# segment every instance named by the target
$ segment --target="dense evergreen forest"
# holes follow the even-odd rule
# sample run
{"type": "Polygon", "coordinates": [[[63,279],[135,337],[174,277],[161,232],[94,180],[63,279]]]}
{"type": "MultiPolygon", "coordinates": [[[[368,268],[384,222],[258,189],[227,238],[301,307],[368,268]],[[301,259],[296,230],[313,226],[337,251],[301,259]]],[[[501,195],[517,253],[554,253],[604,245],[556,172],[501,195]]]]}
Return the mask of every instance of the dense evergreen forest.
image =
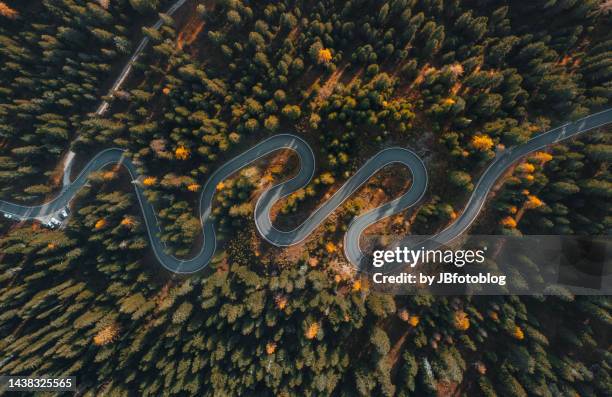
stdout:
{"type": "MultiPolygon", "coordinates": [[[[499,150],[524,142],[548,128],[610,107],[612,92],[612,12],[609,0],[387,0],[308,1],[190,0],[172,17],[161,13],[173,3],[165,0],[0,0],[0,199],[32,204],[44,203],[61,189],[63,158],[70,149],[76,152],[75,171],[101,148],[124,147],[145,177],[141,182],[164,227],[161,238],[174,254],[188,258],[202,242],[196,202],[203,183],[220,163],[274,133],[293,132],[305,138],[317,152],[318,170],[312,184],[281,202],[276,215],[279,224],[299,223],[376,151],[393,144],[412,148],[425,158],[432,183],[421,205],[383,224],[398,234],[432,234],[458,217],[479,175],[499,150]],[[121,90],[107,96],[108,89],[143,36],[150,41],[121,90]],[[93,114],[103,97],[111,104],[103,116],[93,114]],[[150,28],[159,16],[164,22],[159,29],[150,28]]],[[[61,230],[46,230],[37,222],[0,221],[0,374],[76,375],[81,395],[426,396],[606,396],[612,394],[611,299],[599,296],[393,296],[374,293],[343,257],[341,241],[350,219],[405,189],[410,174],[388,169],[373,178],[300,247],[285,249],[274,248],[259,239],[252,220],[254,201],[261,189],[288,176],[297,164],[283,152],[246,169],[218,187],[214,214],[223,243],[209,271],[184,278],[165,272],[153,257],[129,175],[117,167],[97,173],[74,201],[69,222],[61,230]]],[[[505,176],[474,228],[474,233],[610,235],[612,224],[611,130],[603,129],[530,156],[505,176]]]]}

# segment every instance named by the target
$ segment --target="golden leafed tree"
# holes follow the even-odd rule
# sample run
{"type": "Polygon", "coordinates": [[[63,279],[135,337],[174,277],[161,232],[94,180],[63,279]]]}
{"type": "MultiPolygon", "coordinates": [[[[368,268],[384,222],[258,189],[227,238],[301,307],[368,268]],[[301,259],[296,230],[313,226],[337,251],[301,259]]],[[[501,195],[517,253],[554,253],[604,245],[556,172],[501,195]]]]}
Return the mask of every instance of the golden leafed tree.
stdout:
{"type": "Polygon", "coordinates": [[[491,149],[493,145],[493,141],[489,136],[485,135],[474,135],[471,142],[473,147],[477,149],[477,150],[484,151],[491,149]]]}
{"type": "Polygon", "coordinates": [[[330,62],[332,58],[332,54],[330,50],[328,49],[323,48],[321,49],[320,49],[317,55],[319,63],[328,63],[330,62]]]}
{"type": "Polygon", "coordinates": [[[175,151],[175,157],[180,160],[185,160],[189,157],[190,153],[188,149],[183,146],[179,146],[175,151]]]}
{"type": "Polygon", "coordinates": [[[315,322],[316,323],[312,323],[309,325],[308,326],[306,330],[305,335],[307,339],[312,339],[316,337],[319,331],[319,324],[315,322]]]}
{"type": "Polygon", "coordinates": [[[470,322],[467,313],[466,313],[462,311],[457,311],[454,315],[453,322],[456,329],[465,331],[466,330],[470,327],[470,322]]]}
{"type": "Polygon", "coordinates": [[[114,341],[118,335],[119,331],[118,325],[113,323],[105,327],[98,332],[93,338],[93,343],[98,346],[102,346],[110,343],[114,341]]]}

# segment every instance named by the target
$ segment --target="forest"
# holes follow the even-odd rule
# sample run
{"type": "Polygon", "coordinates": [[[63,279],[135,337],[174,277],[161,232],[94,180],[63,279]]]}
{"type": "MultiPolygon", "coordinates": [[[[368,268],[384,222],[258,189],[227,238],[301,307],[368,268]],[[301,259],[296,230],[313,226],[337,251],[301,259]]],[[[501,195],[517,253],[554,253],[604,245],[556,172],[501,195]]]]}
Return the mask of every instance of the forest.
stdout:
{"type": "MultiPolygon", "coordinates": [[[[189,258],[203,241],[197,203],[201,187],[218,165],[275,133],[292,132],[314,147],[318,168],[312,183],[277,204],[274,222],[286,228],[301,222],[375,152],[389,146],[409,147],[425,158],[431,185],[419,206],[372,226],[371,233],[433,235],[458,217],[481,173],[500,150],[517,145],[550,128],[612,106],[612,6],[601,0],[386,0],[308,1],[188,0],[171,16],[166,13],[172,0],[0,0],[0,199],[35,206],[55,196],[62,188],[62,165],[68,151],[76,152],[74,173],[102,148],[123,147],[144,177],[141,181],[163,227],[160,237],[173,255],[189,258]],[[122,87],[109,94],[109,88],[143,37],[149,41],[122,87]],[[106,114],[94,113],[102,99],[110,104],[106,114]]],[[[251,214],[260,191],[289,177],[299,165],[291,153],[279,151],[218,185],[214,211],[220,245],[210,269],[187,277],[167,273],[155,260],[129,175],[121,167],[109,167],[93,176],[71,205],[70,220],[59,230],[47,230],[38,222],[0,221],[0,375],[76,375],[79,395],[146,396],[171,395],[228,396],[606,396],[612,394],[612,300],[606,296],[475,296],[389,295],[371,291],[366,278],[348,263],[340,247],[349,222],[356,216],[396,197],[410,185],[410,173],[394,166],[380,171],[299,247],[276,248],[259,237],[251,214]]],[[[528,156],[504,176],[470,232],[476,234],[609,236],[612,229],[612,173],[612,137],[609,126],[528,156]]]]}

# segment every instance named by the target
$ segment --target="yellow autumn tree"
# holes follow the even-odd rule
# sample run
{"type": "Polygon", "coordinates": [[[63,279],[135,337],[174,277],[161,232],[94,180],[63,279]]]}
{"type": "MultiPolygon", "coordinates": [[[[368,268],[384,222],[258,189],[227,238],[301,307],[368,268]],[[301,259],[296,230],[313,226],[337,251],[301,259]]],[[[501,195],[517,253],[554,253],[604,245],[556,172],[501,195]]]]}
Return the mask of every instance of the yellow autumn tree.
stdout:
{"type": "Polygon", "coordinates": [[[442,101],[442,103],[443,105],[448,106],[454,105],[457,102],[452,98],[447,98],[442,101]]]}
{"type": "Polygon", "coordinates": [[[522,163],[517,167],[517,171],[524,173],[531,173],[535,171],[535,167],[533,164],[529,163],[522,163]]]}
{"type": "Polygon", "coordinates": [[[319,324],[315,322],[309,325],[306,330],[305,337],[308,339],[314,339],[317,335],[319,331],[319,324]]]}
{"type": "Polygon", "coordinates": [[[18,12],[10,7],[6,4],[4,2],[0,1],[0,16],[2,16],[9,19],[15,19],[19,16],[18,12]]]}
{"type": "Polygon", "coordinates": [[[332,54],[330,50],[325,48],[323,48],[319,50],[318,55],[318,62],[321,63],[328,63],[330,62],[332,58],[332,54]]]}
{"type": "Polygon", "coordinates": [[[472,138],[471,143],[474,148],[478,150],[483,151],[490,150],[493,146],[494,145],[493,141],[488,135],[480,134],[478,135],[474,135],[472,138]]]}
{"type": "Polygon", "coordinates": [[[154,177],[146,177],[145,179],[144,177],[143,184],[146,186],[150,186],[154,185],[157,181],[158,180],[154,177]]]}
{"type": "Polygon", "coordinates": [[[196,192],[200,189],[200,185],[196,183],[192,183],[187,186],[187,189],[192,192],[196,192]]]}
{"type": "Polygon", "coordinates": [[[321,174],[320,179],[321,183],[325,184],[326,185],[330,185],[334,183],[335,181],[334,177],[333,176],[330,172],[325,172],[321,174]]]}
{"type": "Polygon", "coordinates": [[[190,153],[188,149],[181,145],[175,151],[175,157],[180,160],[185,160],[189,157],[190,153]]]}
{"type": "Polygon", "coordinates": [[[543,164],[553,159],[553,156],[546,152],[536,152],[532,157],[536,160],[542,164],[543,164]]]}
{"type": "Polygon", "coordinates": [[[413,315],[412,317],[411,315],[408,321],[408,322],[412,327],[416,327],[419,324],[420,320],[419,316],[413,315]]]}
{"type": "Polygon", "coordinates": [[[102,346],[110,343],[114,341],[118,335],[119,331],[119,327],[115,324],[112,324],[105,327],[98,332],[93,338],[93,343],[98,346],[102,346]]]}
{"type": "Polygon", "coordinates": [[[355,292],[357,292],[361,290],[362,288],[362,284],[361,280],[357,280],[353,283],[352,287],[352,291],[355,292]]]}
{"type": "Polygon", "coordinates": [[[470,327],[470,322],[467,314],[463,311],[457,311],[454,316],[453,322],[456,329],[465,331],[466,330],[470,327]]]}

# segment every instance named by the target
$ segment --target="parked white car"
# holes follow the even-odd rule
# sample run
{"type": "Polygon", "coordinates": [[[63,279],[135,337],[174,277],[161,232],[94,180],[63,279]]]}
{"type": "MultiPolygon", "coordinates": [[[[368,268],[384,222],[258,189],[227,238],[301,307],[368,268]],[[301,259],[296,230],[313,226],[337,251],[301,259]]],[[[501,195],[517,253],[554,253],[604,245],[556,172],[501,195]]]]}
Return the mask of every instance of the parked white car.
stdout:
{"type": "Polygon", "coordinates": [[[69,207],[66,207],[62,209],[59,214],[60,218],[63,220],[67,218],[70,212],[71,211],[67,208],[69,207]]]}

